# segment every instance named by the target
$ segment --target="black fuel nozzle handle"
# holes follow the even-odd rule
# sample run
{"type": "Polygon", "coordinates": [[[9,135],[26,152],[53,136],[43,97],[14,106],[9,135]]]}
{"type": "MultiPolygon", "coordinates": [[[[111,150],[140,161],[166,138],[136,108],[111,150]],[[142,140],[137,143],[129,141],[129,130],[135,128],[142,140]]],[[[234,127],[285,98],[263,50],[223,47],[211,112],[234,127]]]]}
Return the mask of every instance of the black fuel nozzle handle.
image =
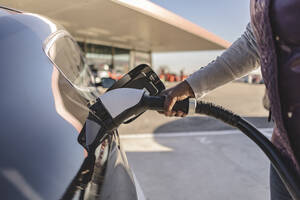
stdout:
{"type": "MultiPolygon", "coordinates": [[[[152,96],[144,95],[142,100],[145,107],[150,110],[163,111],[164,111],[164,108],[165,96],[152,96]]],[[[181,101],[177,101],[174,106],[172,110],[175,111],[181,111],[185,113],[186,114],[188,114],[191,109],[191,99],[187,98],[187,99],[181,101]]]]}

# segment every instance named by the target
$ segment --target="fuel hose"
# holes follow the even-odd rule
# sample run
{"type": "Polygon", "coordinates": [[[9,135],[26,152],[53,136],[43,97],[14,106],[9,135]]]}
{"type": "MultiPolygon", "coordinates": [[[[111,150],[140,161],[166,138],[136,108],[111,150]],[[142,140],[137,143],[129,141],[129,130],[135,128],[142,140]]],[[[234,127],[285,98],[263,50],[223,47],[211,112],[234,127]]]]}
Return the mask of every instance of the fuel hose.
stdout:
{"type": "MultiPolygon", "coordinates": [[[[268,138],[267,138],[251,124],[241,117],[237,115],[232,112],[214,104],[201,101],[196,102],[194,111],[198,114],[203,114],[214,118],[223,121],[223,122],[240,130],[258,146],[265,154],[269,159],[274,168],[280,177],[285,186],[293,199],[294,200],[300,200],[300,182],[299,177],[295,174],[293,169],[290,168],[284,160],[277,148],[272,144],[268,138]]],[[[145,95],[143,99],[143,103],[148,109],[152,110],[163,111],[164,105],[165,97],[159,96],[147,96],[145,95]]],[[[173,108],[174,111],[183,111],[184,113],[188,113],[190,109],[191,103],[189,98],[185,100],[176,102],[173,108]]]]}

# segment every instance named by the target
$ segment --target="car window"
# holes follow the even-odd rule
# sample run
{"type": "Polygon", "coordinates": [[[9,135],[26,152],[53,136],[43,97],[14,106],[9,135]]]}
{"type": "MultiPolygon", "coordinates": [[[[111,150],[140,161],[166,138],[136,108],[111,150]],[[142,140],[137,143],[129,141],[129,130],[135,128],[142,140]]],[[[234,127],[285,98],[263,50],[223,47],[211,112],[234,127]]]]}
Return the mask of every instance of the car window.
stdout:
{"type": "Polygon", "coordinates": [[[76,42],[66,31],[61,31],[50,38],[44,45],[44,49],[46,53],[50,59],[55,65],[62,74],[77,91],[81,96],[90,101],[94,100],[101,94],[94,85],[92,78],[92,74],[87,64],[86,64],[84,56],[83,56],[79,47],[76,42]]]}

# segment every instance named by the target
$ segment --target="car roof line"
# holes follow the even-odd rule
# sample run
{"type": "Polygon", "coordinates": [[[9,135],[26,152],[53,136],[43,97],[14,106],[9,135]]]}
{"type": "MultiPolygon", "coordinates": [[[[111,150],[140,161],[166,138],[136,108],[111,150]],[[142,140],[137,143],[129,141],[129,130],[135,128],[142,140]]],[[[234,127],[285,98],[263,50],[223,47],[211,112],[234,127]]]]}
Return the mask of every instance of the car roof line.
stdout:
{"type": "Polygon", "coordinates": [[[22,11],[15,9],[3,6],[0,6],[0,8],[12,11],[19,13],[24,13],[22,11]]]}

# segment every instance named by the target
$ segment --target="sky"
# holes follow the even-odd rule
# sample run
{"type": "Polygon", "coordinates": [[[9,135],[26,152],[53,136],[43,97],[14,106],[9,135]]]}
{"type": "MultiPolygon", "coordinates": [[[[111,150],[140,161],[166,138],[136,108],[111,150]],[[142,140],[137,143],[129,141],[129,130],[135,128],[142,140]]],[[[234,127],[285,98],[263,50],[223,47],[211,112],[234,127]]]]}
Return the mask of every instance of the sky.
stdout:
{"type": "MultiPolygon", "coordinates": [[[[150,0],[154,3],[194,23],[228,41],[233,42],[243,33],[250,18],[250,12],[249,10],[250,0],[178,0],[150,0]]],[[[185,73],[189,74],[206,65],[223,52],[221,51],[194,51],[192,52],[160,53],[153,53],[153,65],[154,69],[158,69],[160,66],[165,65],[169,66],[171,72],[179,72],[182,68],[185,73]]]]}

